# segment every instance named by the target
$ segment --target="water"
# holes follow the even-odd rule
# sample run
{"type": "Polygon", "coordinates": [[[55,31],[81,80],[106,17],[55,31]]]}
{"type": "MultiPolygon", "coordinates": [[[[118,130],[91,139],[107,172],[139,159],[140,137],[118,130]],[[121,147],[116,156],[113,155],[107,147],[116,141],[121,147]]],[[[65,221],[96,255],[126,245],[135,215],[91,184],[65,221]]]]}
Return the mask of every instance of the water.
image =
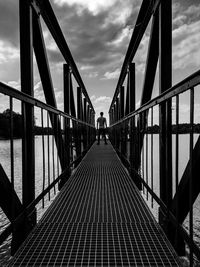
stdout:
{"type": "MultiPolygon", "coordinates": [[[[52,183],[54,174],[56,178],[60,172],[60,165],[58,164],[56,147],[52,135],[49,138],[49,156],[50,167],[48,172],[48,154],[47,147],[48,139],[46,136],[44,141],[45,145],[45,188],[48,184],[48,178],[49,176],[52,183]],[[55,166],[55,171],[53,168],[53,161],[55,166]]],[[[42,140],[42,136],[35,136],[35,150],[36,160],[35,164],[36,184],[35,194],[38,195],[42,192],[43,182],[43,161],[42,140]]],[[[22,153],[21,140],[19,139],[14,140],[14,159],[15,181],[15,189],[21,201],[22,195],[22,153]]],[[[179,153],[180,157],[179,164],[179,180],[180,180],[189,158],[189,135],[179,135],[179,153]]],[[[153,175],[154,179],[153,188],[155,192],[159,195],[159,157],[159,138],[157,134],[153,134],[153,175]]],[[[10,179],[10,140],[0,140],[0,162],[10,179]]],[[[200,247],[200,198],[199,196],[194,204],[194,239],[200,247]]],[[[146,164],[144,163],[142,172],[146,180],[148,175],[148,183],[151,187],[151,164],[150,166],[151,158],[151,134],[148,137],[148,143],[146,143],[147,139],[144,139],[144,148],[148,147],[148,172],[146,172],[146,164]]],[[[3,266],[5,262],[9,259],[10,248],[9,246],[11,238],[10,236],[0,248],[0,266],[3,266]]],[[[0,233],[10,223],[4,214],[0,209],[0,233]]],[[[175,181],[175,137],[173,134],[173,181],[175,181]]],[[[38,220],[40,219],[45,210],[45,209],[42,209],[42,203],[39,203],[37,207],[37,214],[38,220]]],[[[54,198],[54,188],[51,191],[51,200],[49,203],[49,196],[45,196],[45,208],[47,208],[54,198]]],[[[157,207],[154,201],[154,207],[153,211],[156,217],[157,215],[157,207]]],[[[187,230],[189,225],[187,217],[184,223],[184,225],[187,230]]],[[[149,194],[148,203],[151,207],[151,199],[149,194]]],[[[146,159],[146,149],[144,149],[143,157],[146,159]]],[[[196,142],[198,135],[194,135],[194,141],[196,142]]],[[[175,183],[173,183],[173,188],[175,188],[175,183]]],[[[57,188],[55,188],[57,193],[57,188]]]]}
{"type": "MultiPolygon", "coordinates": [[[[57,159],[57,153],[55,144],[54,140],[51,135],[48,140],[47,136],[44,138],[45,150],[45,174],[44,172],[45,180],[45,187],[49,186],[48,185],[48,179],[51,183],[59,174],[61,169],[57,159]],[[48,166],[48,153],[47,144],[49,141],[49,169],[48,166]],[[54,163],[55,169],[53,169],[53,161],[54,163]]],[[[35,139],[35,195],[38,196],[42,192],[43,184],[43,159],[42,136],[36,136],[35,139]]],[[[14,142],[14,167],[15,179],[14,183],[15,189],[20,200],[22,200],[22,140],[17,138],[14,142]]],[[[0,140],[0,163],[3,167],[9,179],[10,179],[11,168],[10,167],[10,140],[0,140]]],[[[44,210],[42,207],[42,200],[37,206],[37,219],[39,220],[43,214],[55,197],[55,193],[58,192],[57,187],[54,188],[51,191],[50,195],[46,195],[44,200],[45,206],[44,210]],[[49,196],[51,200],[49,202],[49,196]]],[[[4,266],[10,257],[10,246],[11,236],[0,246],[0,266],[4,266]]],[[[0,210],[0,233],[9,225],[9,221],[1,209],[0,210]]]]}
{"type": "MultiPolygon", "coordinates": [[[[144,163],[141,169],[141,173],[145,180],[148,181],[148,185],[153,188],[154,192],[159,196],[159,135],[155,134],[153,136],[153,186],[152,186],[151,173],[151,135],[148,135],[148,140],[145,135],[144,142],[144,149],[142,154],[142,158],[144,158],[144,163]],[[148,159],[148,166],[146,166],[146,156],[148,159]],[[146,167],[148,167],[148,171],[146,171],[146,167]],[[148,153],[145,152],[148,151],[148,153]]],[[[178,166],[179,180],[180,181],[189,160],[190,138],[189,134],[179,134],[179,164],[178,166]]],[[[196,243],[200,248],[200,194],[196,200],[193,206],[193,216],[194,238],[196,243]]],[[[176,178],[175,174],[176,168],[175,170],[176,162],[175,156],[176,140],[176,136],[172,134],[172,163],[173,191],[173,195],[175,194],[175,190],[176,186],[175,184],[176,178]]],[[[152,199],[149,193],[147,201],[147,194],[146,189],[143,195],[148,205],[152,211],[157,220],[158,218],[158,206],[154,200],[153,204],[154,204],[152,209],[152,199]]],[[[189,214],[184,221],[183,226],[189,234],[189,214]]],[[[194,134],[194,147],[199,135],[200,134],[194,134]]]]}

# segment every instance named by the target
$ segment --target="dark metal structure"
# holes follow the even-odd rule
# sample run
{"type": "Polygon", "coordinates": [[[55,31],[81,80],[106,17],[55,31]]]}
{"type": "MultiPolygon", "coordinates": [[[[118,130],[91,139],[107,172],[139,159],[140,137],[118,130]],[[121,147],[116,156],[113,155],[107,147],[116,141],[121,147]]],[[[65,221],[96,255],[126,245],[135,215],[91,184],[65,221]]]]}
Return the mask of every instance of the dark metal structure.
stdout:
{"type": "MultiPolygon", "coordinates": [[[[49,0],[20,0],[20,40],[21,92],[0,82],[0,94],[6,96],[9,102],[7,114],[10,148],[10,178],[0,163],[0,206],[9,222],[0,235],[0,245],[12,234],[11,251],[13,255],[26,238],[25,245],[19,252],[14,260],[27,263],[38,250],[37,246],[33,247],[34,253],[28,250],[26,245],[31,246],[33,240],[29,235],[37,221],[36,205],[41,201],[44,208],[44,196],[50,200],[52,192],[56,194],[56,184],[59,189],[66,189],[68,185],[74,189],[78,183],[78,188],[70,193],[63,190],[47,213],[45,218],[35,231],[37,244],[50,234],[59,233],[48,245],[54,246],[53,241],[59,242],[58,237],[63,234],[62,245],[58,248],[66,250],[62,255],[63,264],[83,264],[84,256],[88,264],[89,259],[81,252],[76,250],[82,243],[91,253],[91,264],[140,265],[142,256],[146,264],[154,264],[162,261],[163,266],[169,263],[167,257],[171,257],[175,265],[180,264],[170,244],[163,238],[161,247],[157,236],[164,231],[179,255],[185,255],[185,243],[190,249],[190,265],[193,266],[194,256],[200,261],[200,250],[194,239],[193,205],[200,191],[198,178],[200,153],[200,138],[194,143],[194,117],[195,107],[194,103],[195,93],[200,83],[200,71],[194,73],[176,85],[172,86],[172,0],[143,0],[125,58],[109,112],[110,120],[109,136],[112,144],[130,174],[132,181],[112,149],[111,145],[98,149],[94,147],[86,154],[96,138],[94,118],[95,112],[83,82],[53,11],[49,0]],[[63,57],[63,89],[64,106],[63,111],[58,109],[41,24],[42,18],[63,57]],[[180,97],[186,91],[190,98],[189,144],[189,160],[181,179],[179,173],[180,155],[180,97]],[[136,85],[136,76],[134,58],[150,21],[151,29],[140,108],[136,109],[135,99],[136,85]],[[15,173],[14,144],[15,130],[14,105],[17,100],[21,107],[20,118],[21,122],[20,133],[22,140],[22,201],[15,191],[15,173]],[[35,135],[41,135],[42,163],[42,192],[36,195],[36,172],[35,135]],[[34,90],[33,55],[35,55],[46,102],[42,102],[34,98],[34,90]],[[159,208],[159,222],[163,229],[156,224],[137,189],[146,191],[147,200],[151,196],[152,207],[156,201],[159,208]],[[159,165],[159,181],[154,179],[155,148],[153,131],[156,116],[160,118],[156,131],[159,135],[159,148],[157,161],[159,165]],[[159,96],[151,99],[158,62],[159,62],[159,96]],[[173,175],[172,137],[175,133],[175,170],[173,175]],[[183,227],[183,222],[189,213],[189,231],[183,227]],[[172,100],[175,107],[175,125],[172,125],[172,100]],[[150,257],[146,257],[144,245],[137,245],[143,238],[150,257]],[[63,216],[61,223],[57,221],[57,208],[63,216]],[[35,116],[36,112],[40,122],[35,126],[35,116]],[[76,173],[71,176],[72,169],[78,166],[76,173]],[[75,242],[80,245],[72,252],[75,242]],[[51,218],[55,224],[50,228],[51,218]],[[75,220],[74,213],[72,207],[77,211],[75,220]],[[74,82],[78,91],[74,92],[74,82]],[[97,250],[92,252],[93,245],[97,250]],[[152,244],[155,249],[152,254],[152,244]],[[69,205],[73,200],[74,206],[69,205]],[[152,243],[148,240],[155,238],[152,243]],[[121,193],[119,184],[123,189],[121,193]],[[97,215],[95,207],[99,210],[97,215]],[[67,242],[72,242],[69,247],[67,242]],[[41,231],[45,234],[40,236],[41,231]],[[64,202],[59,201],[63,198],[64,202]]],[[[44,261],[54,261],[57,256],[49,258],[44,252],[44,261]]],[[[55,249],[52,253],[58,253],[55,249]]]]}
{"type": "Polygon", "coordinates": [[[146,187],[148,199],[149,193],[159,206],[159,221],[177,252],[181,255],[185,254],[185,242],[190,248],[190,264],[193,265],[193,255],[200,259],[200,250],[194,240],[193,227],[193,205],[200,191],[199,183],[197,179],[199,155],[199,138],[194,147],[194,91],[197,90],[200,83],[200,72],[198,71],[176,85],[172,87],[172,1],[158,0],[149,1],[143,0],[136,23],[126,55],[116,89],[109,111],[110,121],[110,138],[113,145],[124,163],[127,167],[133,179],[140,190],[146,187]],[[179,180],[179,167],[180,163],[179,146],[179,128],[180,120],[179,116],[180,110],[179,100],[182,94],[187,91],[190,96],[189,149],[190,153],[189,160],[182,177],[179,180]],[[141,98],[141,107],[135,110],[135,72],[134,57],[146,30],[151,19],[151,31],[147,56],[143,87],[141,98]],[[153,129],[156,115],[159,119],[159,125],[157,133],[159,133],[159,142],[158,161],[160,171],[159,176],[159,181],[154,181],[154,144],[153,129]],[[176,118],[174,127],[175,131],[175,175],[172,174],[172,166],[173,162],[172,151],[172,100],[175,105],[176,118]],[[159,96],[151,100],[158,60],[159,62],[159,96]],[[189,232],[186,231],[182,224],[189,213],[189,232]],[[127,83],[126,94],[126,99],[124,102],[124,84],[127,83]],[[155,191],[155,184],[159,185],[159,190],[155,191]]]}
{"type": "Polygon", "coordinates": [[[94,116],[95,112],[73,58],[55,16],[49,1],[33,1],[19,0],[20,20],[20,38],[21,82],[21,92],[14,89],[0,82],[0,94],[8,95],[10,112],[9,119],[10,138],[11,175],[11,179],[8,178],[2,166],[0,164],[0,205],[10,222],[10,225],[1,233],[0,238],[1,244],[12,232],[12,245],[11,249],[13,254],[30,232],[37,222],[36,206],[42,199],[44,204],[44,196],[48,194],[50,200],[50,192],[58,182],[60,190],[70,176],[72,168],[77,165],[95,140],[96,134],[94,123],[94,116]],[[65,61],[63,65],[64,111],[58,110],[55,95],[41,24],[41,17],[44,20],[65,61]],[[13,101],[18,100],[21,104],[22,129],[21,133],[22,141],[22,203],[15,191],[14,161],[13,136],[13,101]],[[35,147],[34,143],[36,134],[40,134],[42,138],[43,164],[43,181],[42,192],[36,198],[35,191],[35,147]],[[33,54],[34,52],[46,101],[46,104],[34,98],[33,67],[33,54]],[[72,79],[75,79],[78,85],[77,92],[77,104],[75,107],[72,79]],[[34,116],[36,109],[40,116],[40,127],[36,127],[34,116]],[[50,171],[51,167],[53,168],[53,178],[52,179],[50,171]]]}
{"type": "Polygon", "coordinates": [[[180,266],[180,259],[167,239],[161,228],[156,221],[137,188],[124,167],[109,141],[107,146],[102,144],[98,146],[94,143],[82,162],[78,166],[61,191],[31,234],[23,244],[10,262],[8,266],[54,266],[150,266],[180,266]]]}

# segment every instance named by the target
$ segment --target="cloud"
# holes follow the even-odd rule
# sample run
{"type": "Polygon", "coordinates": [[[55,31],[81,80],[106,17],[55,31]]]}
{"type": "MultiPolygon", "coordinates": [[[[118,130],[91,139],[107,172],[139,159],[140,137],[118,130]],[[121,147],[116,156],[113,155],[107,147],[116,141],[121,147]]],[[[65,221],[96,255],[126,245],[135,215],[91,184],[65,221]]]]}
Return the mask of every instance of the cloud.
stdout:
{"type": "MultiPolygon", "coordinates": [[[[132,29],[132,26],[137,16],[138,8],[141,4],[141,0],[134,1],[127,0],[87,1],[71,0],[73,1],[55,0],[53,7],[74,58],[81,66],[89,66],[94,69],[94,72],[101,72],[102,76],[107,71],[121,67],[122,62],[128,45],[132,29]],[[79,12],[78,9],[81,5],[83,11],[79,12]]],[[[58,51],[50,49],[48,50],[51,59],[58,62],[60,60],[58,51]]]]}
{"type": "Polygon", "coordinates": [[[83,71],[87,70],[86,71],[93,69],[93,66],[87,65],[82,65],[80,68],[80,70],[85,70],[83,71]]]}
{"type": "Polygon", "coordinates": [[[200,60],[200,52],[199,47],[200,33],[199,28],[200,30],[200,21],[196,21],[198,22],[191,23],[190,25],[186,24],[183,25],[173,31],[173,65],[174,69],[182,69],[187,67],[191,65],[194,66],[199,66],[200,60]]]}
{"type": "Polygon", "coordinates": [[[54,0],[55,4],[56,4],[62,7],[62,6],[67,5],[71,6],[75,5],[78,11],[81,13],[82,10],[86,9],[94,15],[96,15],[102,11],[106,10],[112,6],[118,1],[116,0],[101,0],[97,1],[91,0],[54,0]]]}
{"type": "Polygon", "coordinates": [[[175,29],[178,27],[183,25],[184,24],[188,24],[188,25],[195,22],[199,20],[200,16],[200,6],[199,1],[193,0],[192,2],[190,1],[176,1],[173,5],[173,28],[175,29]]]}
{"type": "Polygon", "coordinates": [[[101,79],[115,79],[119,78],[120,73],[120,69],[118,67],[115,71],[111,72],[107,72],[105,73],[103,78],[101,79]]]}
{"type": "Polygon", "coordinates": [[[11,61],[18,59],[19,59],[19,50],[16,48],[8,44],[7,42],[0,40],[0,64],[1,64],[11,61]]]}
{"type": "Polygon", "coordinates": [[[21,90],[21,85],[20,81],[8,81],[6,84],[9,86],[18,90],[21,90]]]}
{"type": "Polygon", "coordinates": [[[95,98],[94,102],[95,104],[101,102],[106,103],[104,102],[108,103],[111,103],[111,99],[112,101],[111,97],[105,96],[101,96],[97,98],[95,98]]]}
{"type": "Polygon", "coordinates": [[[4,1],[0,1],[0,40],[5,41],[8,43],[12,44],[12,46],[18,47],[19,45],[19,18],[18,1],[8,0],[4,1]]]}

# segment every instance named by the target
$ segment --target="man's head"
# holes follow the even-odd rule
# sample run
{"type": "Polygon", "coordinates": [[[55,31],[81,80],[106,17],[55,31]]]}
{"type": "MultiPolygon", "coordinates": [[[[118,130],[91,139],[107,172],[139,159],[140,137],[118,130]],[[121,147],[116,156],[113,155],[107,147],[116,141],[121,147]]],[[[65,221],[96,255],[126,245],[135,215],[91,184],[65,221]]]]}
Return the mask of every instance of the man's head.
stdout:
{"type": "Polygon", "coordinates": [[[100,112],[100,114],[102,117],[104,113],[102,112],[100,112]]]}

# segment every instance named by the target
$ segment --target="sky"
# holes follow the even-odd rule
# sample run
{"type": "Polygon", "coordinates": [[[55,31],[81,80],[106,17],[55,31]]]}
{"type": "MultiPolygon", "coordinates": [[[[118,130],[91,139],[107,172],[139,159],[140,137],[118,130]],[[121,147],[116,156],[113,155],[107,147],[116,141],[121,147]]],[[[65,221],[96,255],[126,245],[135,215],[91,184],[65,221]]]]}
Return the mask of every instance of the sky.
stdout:
{"type": "MultiPolygon", "coordinates": [[[[72,54],[83,80],[96,112],[97,117],[102,110],[108,119],[108,110],[116,87],[120,72],[129,42],[142,1],[141,0],[50,0],[52,6],[72,54]]],[[[173,0],[173,52],[172,56],[173,60],[173,85],[199,69],[200,63],[200,0],[173,0]]],[[[20,90],[19,28],[18,7],[18,0],[0,0],[0,81],[20,90]]],[[[64,61],[57,47],[44,23],[42,22],[43,31],[57,102],[58,108],[63,109],[63,77],[62,71],[64,61]]],[[[151,23],[150,22],[134,59],[136,66],[136,99],[137,107],[139,107],[144,76],[145,66],[151,23]]],[[[34,58],[34,94],[37,99],[44,100],[43,90],[38,72],[36,63],[34,58]]],[[[188,105],[187,101],[188,97],[184,97],[181,105],[183,117],[188,116],[188,105]]],[[[5,109],[7,99],[0,94],[0,112],[5,109]]],[[[153,96],[158,95],[158,76],[154,87],[153,96]]],[[[195,103],[196,109],[200,111],[200,104],[195,103]]],[[[76,92],[76,84],[74,81],[74,89],[76,92]]],[[[200,121],[200,117],[197,114],[196,118],[200,121]]]]}

